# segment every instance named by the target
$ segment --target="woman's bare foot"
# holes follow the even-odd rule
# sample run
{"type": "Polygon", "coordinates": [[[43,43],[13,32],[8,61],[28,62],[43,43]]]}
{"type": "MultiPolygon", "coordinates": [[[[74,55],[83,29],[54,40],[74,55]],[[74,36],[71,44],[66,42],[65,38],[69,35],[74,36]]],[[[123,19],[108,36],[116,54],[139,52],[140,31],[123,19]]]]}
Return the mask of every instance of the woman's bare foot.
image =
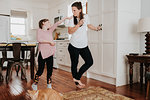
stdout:
{"type": "Polygon", "coordinates": [[[84,84],[79,80],[75,80],[77,79],[73,78],[73,81],[79,83],[80,86],[84,87],[86,85],[84,84]]]}
{"type": "Polygon", "coordinates": [[[79,84],[77,85],[76,86],[76,87],[81,89],[85,87],[79,84]]]}

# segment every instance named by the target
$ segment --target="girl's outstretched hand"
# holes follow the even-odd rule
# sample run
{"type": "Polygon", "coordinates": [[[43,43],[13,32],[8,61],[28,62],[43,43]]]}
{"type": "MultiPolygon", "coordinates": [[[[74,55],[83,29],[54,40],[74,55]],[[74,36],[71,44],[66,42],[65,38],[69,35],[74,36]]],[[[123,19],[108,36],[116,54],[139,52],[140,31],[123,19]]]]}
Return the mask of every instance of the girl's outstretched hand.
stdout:
{"type": "Polygon", "coordinates": [[[71,17],[68,17],[64,18],[69,20],[73,18],[73,16],[69,16],[71,17]]]}

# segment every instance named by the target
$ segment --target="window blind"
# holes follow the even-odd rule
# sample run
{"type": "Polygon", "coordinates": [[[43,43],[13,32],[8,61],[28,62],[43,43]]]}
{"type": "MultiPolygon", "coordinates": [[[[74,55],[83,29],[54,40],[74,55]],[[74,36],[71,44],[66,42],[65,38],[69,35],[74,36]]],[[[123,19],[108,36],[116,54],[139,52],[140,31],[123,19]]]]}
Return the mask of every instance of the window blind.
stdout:
{"type": "Polygon", "coordinates": [[[27,12],[25,11],[21,11],[11,10],[11,17],[16,17],[23,18],[27,18],[27,12]]]}

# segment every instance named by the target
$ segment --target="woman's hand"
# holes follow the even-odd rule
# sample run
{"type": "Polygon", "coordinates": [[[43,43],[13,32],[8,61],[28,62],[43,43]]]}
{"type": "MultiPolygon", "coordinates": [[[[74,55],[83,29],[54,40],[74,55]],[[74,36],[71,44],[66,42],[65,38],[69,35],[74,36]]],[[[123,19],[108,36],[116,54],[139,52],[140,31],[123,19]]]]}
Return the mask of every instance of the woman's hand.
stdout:
{"type": "Polygon", "coordinates": [[[96,31],[98,31],[102,30],[102,27],[100,25],[98,26],[96,31]]]}
{"type": "Polygon", "coordinates": [[[78,25],[81,26],[84,24],[84,19],[83,19],[79,21],[78,25]]]}
{"type": "Polygon", "coordinates": [[[98,31],[102,30],[102,25],[100,25],[97,27],[96,27],[91,24],[89,24],[87,25],[89,29],[96,31],[98,31]]]}

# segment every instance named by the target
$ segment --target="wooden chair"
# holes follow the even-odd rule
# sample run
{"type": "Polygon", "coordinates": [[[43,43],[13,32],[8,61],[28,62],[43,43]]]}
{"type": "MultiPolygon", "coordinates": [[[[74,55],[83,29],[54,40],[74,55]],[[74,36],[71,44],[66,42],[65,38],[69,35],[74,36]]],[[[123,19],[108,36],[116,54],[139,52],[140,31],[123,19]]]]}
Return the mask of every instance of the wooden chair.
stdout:
{"type": "MultiPolygon", "coordinates": [[[[22,44],[26,46],[28,46],[26,44],[22,43],[12,43],[13,54],[13,58],[9,60],[8,61],[7,69],[6,76],[6,83],[8,83],[11,78],[12,74],[12,68],[15,67],[17,74],[18,77],[18,73],[19,71],[21,66],[21,79],[26,80],[26,73],[25,60],[23,57],[22,59],[20,55],[21,53],[21,46],[22,44]]],[[[6,48],[10,45],[8,44],[7,44],[6,48]]]]}
{"type": "Polygon", "coordinates": [[[150,92],[149,94],[150,90],[149,92],[150,88],[150,72],[147,72],[146,75],[147,81],[148,79],[147,86],[146,99],[147,100],[150,100],[149,96],[150,96],[150,92]],[[148,99],[148,98],[149,98],[149,99],[148,99]]]}
{"type": "MultiPolygon", "coordinates": [[[[2,58],[0,58],[0,82],[3,82],[4,79],[2,74],[3,64],[5,62],[7,53],[4,51],[2,51],[2,58]]],[[[0,43],[1,44],[8,44],[6,43],[0,43]]]]}

